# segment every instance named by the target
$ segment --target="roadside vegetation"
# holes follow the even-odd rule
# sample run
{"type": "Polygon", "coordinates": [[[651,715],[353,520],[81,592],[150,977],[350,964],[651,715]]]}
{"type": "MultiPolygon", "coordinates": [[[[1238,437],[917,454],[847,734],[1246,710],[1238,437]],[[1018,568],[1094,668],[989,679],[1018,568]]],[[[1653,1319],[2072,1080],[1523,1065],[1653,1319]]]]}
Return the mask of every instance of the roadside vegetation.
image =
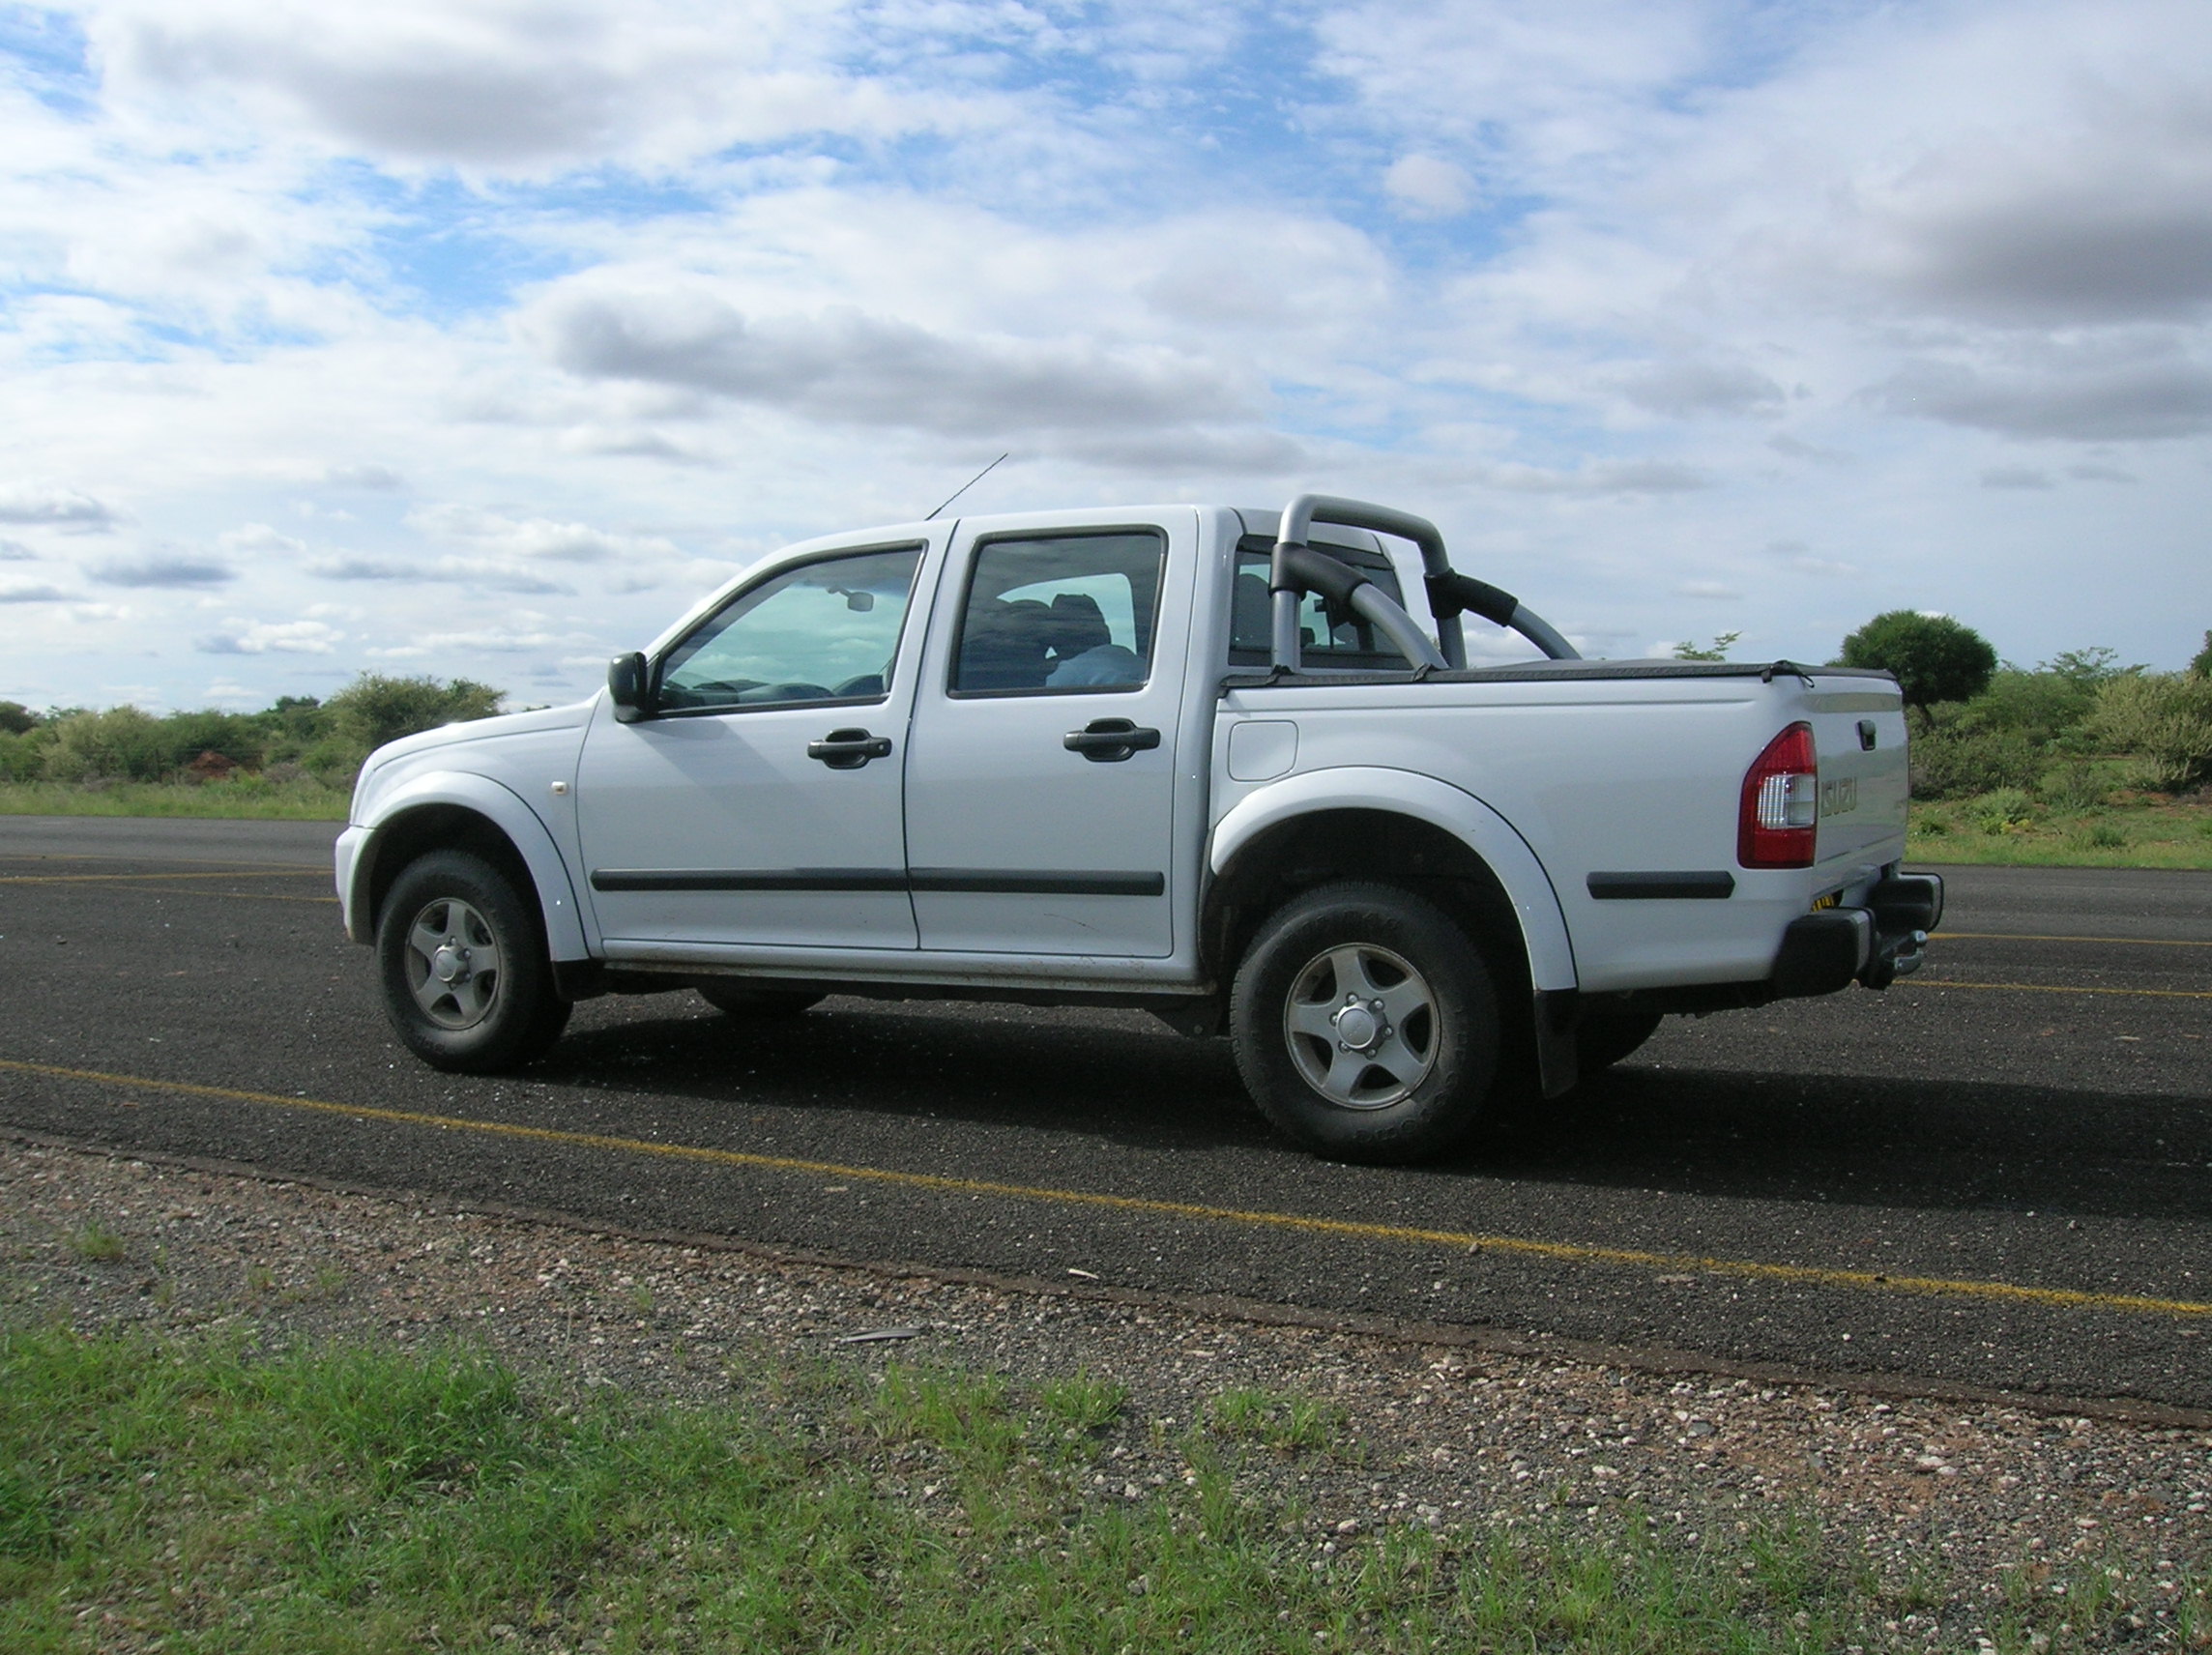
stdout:
{"type": "MultiPolygon", "coordinates": [[[[2185,671],[2164,673],[2123,663],[2106,647],[2070,651],[2029,669],[2001,662],[1986,639],[1951,618],[1893,610],[1844,639],[1837,662],[1891,670],[1905,689],[1912,739],[1911,857],[1915,861],[2212,868],[2212,638],[2185,671]]],[[[0,814],[232,817],[343,820],[359,765],[374,747],[401,736],[499,711],[503,692],[475,682],[364,675],[327,701],[286,696],[259,712],[190,711],[157,716],[132,708],[36,711],[0,701],[0,814]]],[[[1706,645],[1679,644],[1674,653],[1684,660],[1724,660],[1739,635],[1725,632],[1706,645]]]]}
{"type": "Polygon", "coordinates": [[[2151,1599],[2167,1647],[2197,1647],[2204,1583],[2164,1562],[2153,1593],[2124,1566],[2022,1559],[2018,1592],[1942,1639],[1940,1581],[1879,1582],[1839,1537],[1787,1516],[1697,1541],[1626,1507],[1504,1528],[1409,1524],[1318,1540],[1305,1512],[1237,1492],[1238,1456],[1357,1455],[1358,1443],[1301,1427],[1314,1406],[1272,1394],[1235,1392],[1195,1424],[1125,1421],[1121,1392],[1078,1378],[1021,1393],[1000,1379],[893,1365],[878,1372],[821,1364],[732,1369],[726,1403],[649,1408],[604,1387],[566,1400],[540,1394],[484,1355],[329,1348],[264,1356],[203,1338],[48,1329],[0,1331],[0,1645],[24,1654],[120,1647],[224,1651],[479,1649],[1218,1650],[1549,1649],[1759,1652],[1900,1646],[2066,1652],[2142,1639],[2151,1599]],[[1187,1468],[1180,1482],[1140,1489],[1094,1473],[1111,1459],[1103,1434],[1135,1426],[1172,1442],[1187,1468]]]}
{"type": "Polygon", "coordinates": [[[287,695],[261,711],[243,713],[207,710],[156,716],[131,705],[107,710],[62,709],[35,711],[16,703],[0,701],[0,813],[343,820],[358,769],[370,751],[387,741],[451,722],[484,717],[499,711],[504,692],[475,682],[364,675],[326,701],[287,695]]]}
{"type": "MultiPolygon", "coordinates": [[[[1877,617],[1843,642],[1838,663],[1892,671],[1905,691],[1910,727],[1912,807],[1908,855],[1914,861],[2212,869],[2212,634],[2188,669],[2168,674],[2121,662],[2108,647],[2070,651],[2029,669],[2002,662],[1985,639],[1949,618],[1898,610],[1877,617]]],[[[1717,658],[1726,637],[1710,652],[1676,651],[1685,658],[1717,658]]]]}

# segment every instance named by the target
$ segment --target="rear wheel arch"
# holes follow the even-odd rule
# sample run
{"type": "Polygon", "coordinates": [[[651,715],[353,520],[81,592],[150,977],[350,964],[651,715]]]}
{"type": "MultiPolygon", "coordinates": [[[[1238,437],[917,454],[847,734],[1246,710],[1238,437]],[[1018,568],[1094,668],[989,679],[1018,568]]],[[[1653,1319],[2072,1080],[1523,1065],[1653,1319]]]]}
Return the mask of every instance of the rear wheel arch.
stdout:
{"type": "Polygon", "coordinates": [[[1471,844],[1432,821],[1399,811],[1360,807],[1318,809],[1273,824],[1240,845],[1208,887],[1201,918],[1201,948],[1209,975],[1226,982],[1267,918],[1305,890],[1335,882],[1367,882],[1397,886],[1422,896],[1449,915],[1481,949],[1502,991],[1525,1003],[1532,986],[1528,954],[1518,911],[1500,877],[1471,844]]]}

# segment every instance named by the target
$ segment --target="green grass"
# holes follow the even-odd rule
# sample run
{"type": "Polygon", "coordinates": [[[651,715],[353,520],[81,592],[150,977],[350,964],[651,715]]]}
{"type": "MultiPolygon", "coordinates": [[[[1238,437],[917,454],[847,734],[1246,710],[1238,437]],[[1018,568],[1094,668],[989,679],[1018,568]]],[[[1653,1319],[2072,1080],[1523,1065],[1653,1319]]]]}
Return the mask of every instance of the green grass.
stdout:
{"type": "Polygon", "coordinates": [[[121,1235],[97,1218],[89,1218],[67,1237],[66,1244],[71,1252],[85,1261],[105,1263],[119,1261],[125,1257],[127,1248],[121,1235]]]}
{"type": "MultiPolygon", "coordinates": [[[[1904,1610],[1790,1520],[1702,1546],[1678,1544],[1632,1510],[1516,1531],[1391,1530],[1321,1545],[1298,1511],[1236,1495],[1229,1458],[1295,1415],[1298,1399],[1236,1391],[1214,1425],[1165,1437],[1191,1469],[1166,1489],[1091,1494],[1093,1467],[1116,1466],[1097,1432],[1122,1422],[1126,1396],[1079,1375],[1024,1397],[1004,1379],[904,1368],[734,1370],[730,1402],[688,1408],[636,1407],[604,1387],[575,1405],[543,1399],[481,1355],[335,1349],[251,1359],[235,1347],[50,1329],[0,1332],[0,1646],[23,1655],[121,1646],[190,1651],[486,1649],[509,1642],[634,1650],[1371,1650],[1807,1651],[1834,1649],[1904,1610]]],[[[2065,1598],[2028,1584],[2006,1608],[1998,1648],[2095,1649],[2129,1604],[2119,1582],[2093,1571],[2065,1598]]],[[[2202,1616],[2201,1582],[2189,1581],[2179,1608],[2202,1616]]]]}
{"type": "Polygon", "coordinates": [[[37,815],[344,821],[351,800],[349,789],[328,787],[306,776],[277,783],[250,776],[190,785],[142,782],[73,784],[46,782],[0,782],[0,815],[37,815]]]}
{"type": "Polygon", "coordinates": [[[1291,1455],[1326,1448],[1342,1448],[1347,1440],[1347,1416],[1341,1407],[1260,1387],[1234,1387],[1218,1393],[1208,1403],[1208,1414],[1216,1429],[1230,1437],[1260,1442],[1281,1454],[1291,1455]]]}
{"type": "Polygon", "coordinates": [[[2114,803],[2086,806],[2012,790],[1974,797],[1913,804],[1907,853],[1909,861],[2004,865],[2091,866],[2212,869],[2212,801],[2202,798],[2123,797],[2114,803]]]}

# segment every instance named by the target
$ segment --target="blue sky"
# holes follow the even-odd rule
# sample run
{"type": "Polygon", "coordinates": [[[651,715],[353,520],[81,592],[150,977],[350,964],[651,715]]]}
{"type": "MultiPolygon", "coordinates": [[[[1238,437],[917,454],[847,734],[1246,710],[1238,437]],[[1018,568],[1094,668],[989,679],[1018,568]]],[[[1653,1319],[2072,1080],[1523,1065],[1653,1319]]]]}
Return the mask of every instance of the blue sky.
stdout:
{"type": "Polygon", "coordinates": [[[1270,506],[1304,485],[1382,499],[1438,519],[1463,566],[1520,592],[1592,653],[1638,654],[1733,630],[1741,655],[1824,658],[1866,617],[1901,605],[1958,614],[2022,664],[2092,644],[2177,667],[2211,624],[2212,22],[2192,3],[1750,4],[1588,0],[1305,5],[397,0],[362,10],[285,0],[103,0],[0,13],[0,697],[42,705],[262,705],[278,693],[326,693],[363,670],[473,676],[532,703],[573,696],[728,572],[788,539],[919,514],[1001,450],[1013,455],[961,504],[975,510],[1189,499],[1270,506]]]}

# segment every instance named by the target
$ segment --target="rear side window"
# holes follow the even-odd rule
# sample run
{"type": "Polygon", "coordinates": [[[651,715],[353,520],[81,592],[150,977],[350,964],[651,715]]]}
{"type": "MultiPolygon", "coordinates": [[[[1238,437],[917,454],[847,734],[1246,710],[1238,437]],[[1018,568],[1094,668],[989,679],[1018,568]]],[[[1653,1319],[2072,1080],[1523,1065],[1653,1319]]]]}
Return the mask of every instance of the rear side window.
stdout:
{"type": "Polygon", "coordinates": [[[811,562],[783,571],[738,595],[673,648],[663,659],[657,694],[663,709],[733,709],[762,705],[882,699],[888,694],[893,659],[922,547],[913,546],[811,562]]]}
{"type": "Polygon", "coordinates": [[[1142,688],[1150,674],[1155,618],[1166,547],[1158,532],[1141,531],[1000,539],[979,545],[971,566],[949,688],[953,694],[1063,693],[1142,688]]]}
{"type": "MultiPolygon", "coordinates": [[[[1357,670],[1406,670],[1412,664],[1361,616],[1316,594],[1305,594],[1300,598],[1301,661],[1304,666],[1357,670]]],[[[1231,664],[1241,666],[1266,666],[1272,659],[1272,600],[1268,586],[1273,542],[1255,536],[1239,543],[1232,599],[1231,664]]],[[[1391,601],[1404,605],[1403,591],[1390,560],[1379,553],[1328,544],[1314,548],[1362,570],[1391,601]]]]}

